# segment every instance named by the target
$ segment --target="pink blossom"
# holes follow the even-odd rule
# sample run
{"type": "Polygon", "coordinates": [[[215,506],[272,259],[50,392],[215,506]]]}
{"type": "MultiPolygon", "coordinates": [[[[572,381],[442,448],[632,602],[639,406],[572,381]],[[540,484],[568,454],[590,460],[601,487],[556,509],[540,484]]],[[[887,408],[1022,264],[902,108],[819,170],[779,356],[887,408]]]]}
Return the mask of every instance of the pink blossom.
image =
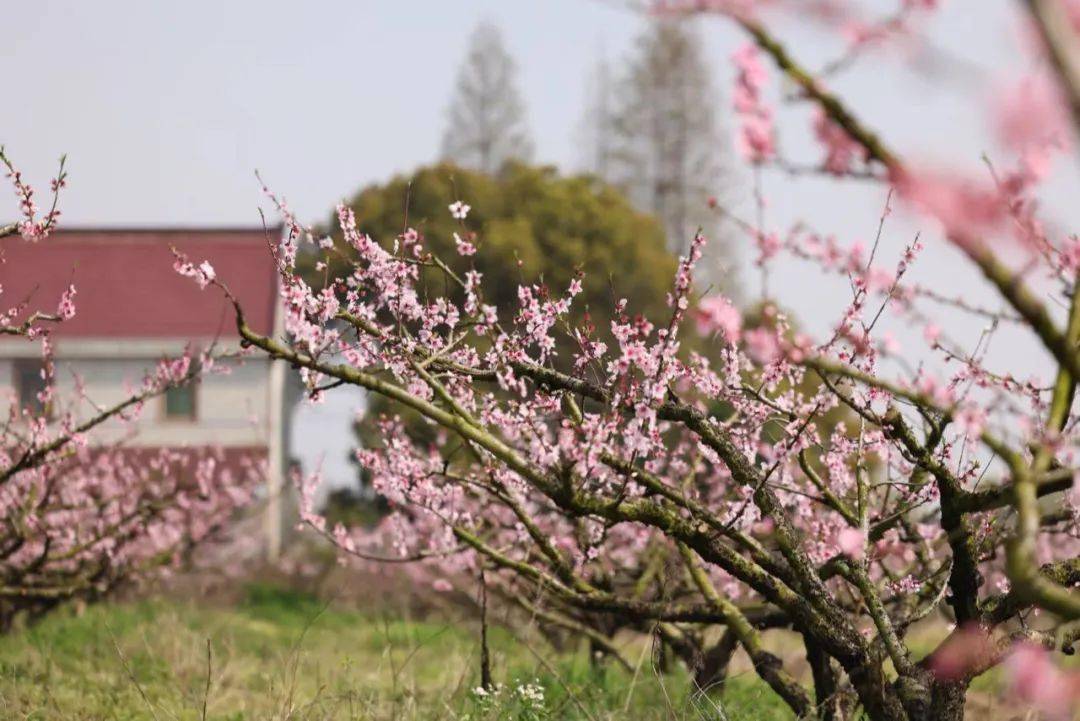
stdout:
{"type": "Polygon", "coordinates": [[[1001,229],[1007,217],[1005,202],[1000,194],[987,184],[949,174],[923,171],[899,173],[893,181],[901,196],[919,211],[938,220],[943,226],[950,239],[961,244],[968,244],[978,241],[982,235],[992,233],[1001,229]]]}
{"type": "Polygon", "coordinates": [[[744,159],[756,164],[764,162],[775,156],[776,152],[773,122],[767,114],[760,113],[744,117],[737,143],[737,150],[744,159]]]}
{"type": "Polygon", "coordinates": [[[752,531],[756,536],[763,537],[769,537],[775,530],[775,522],[770,518],[764,518],[753,525],[752,531]]]}
{"type": "Polygon", "coordinates": [[[473,256],[476,252],[476,247],[471,242],[464,240],[455,232],[453,236],[458,253],[463,256],[473,256]]]}
{"type": "Polygon", "coordinates": [[[1068,148],[1070,138],[1068,117],[1065,111],[1066,104],[1060,92],[1050,79],[1040,75],[1008,88],[998,97],[996,111],[997,133],[1006,148],[1016,153],[1019,158],[1019,168],[1004,179],[1004,184],[1012,194],[1017,194],[1028,186],[1040,182],[1048,172],[1052,156],[1068,148]]]}
{"type": "Polygon", "coordinates": [[[61,158],[57,177],[50,183],[53,196],[53,200],[50,210],[43,216],[38,216],[38,208],[34,199],[35,191],[23,178],[22,173],[15,167],[4,153],[2,146],[0,146],[0,165],[4,165],[18,200],[22,220],[15,224],[22,239],[28,242],[38,242],[47,238],[55,228],[61,213],[57,204],[60,190],[66,186],[65,157],[61,158]]]}
{"type": "Polygon", "coordinates": [[[1062,0],[1061,4],[1065,12],[1069,22],[1072,27],[1073,32],[1080,34],[1080,0],[1062,0]]]}
{"type": "Polygon", "coordinates": [[[915,390],[929,399],[930,403],[940,407],[946,407],[952,405],[955,400],[955,390],[950,384],[944,383],[934,374],[923,371],[918,375],[914,384],[915,390]]]}
{"type": "Polygon", "coordinates": [[[779,358],[781,351],[780,343],[774,331],[766,327],[757,327],[743,333],[748,353],[756,362],[764,364],[771,363],[779,358]]]}
{"type": "Polygon", "coordinates": [[[861,145],[851,138],[845,130],[831,119],[822,109],[817,108],[814,115],[814,132],[817,139],[824,147],[826,155],[823,165],[826,170],[835,175],[841,175],[849,171],[853,162],[858,158],[864,157],[865,152],[861,145]]]}
{"type": "Polygon", "coordinates": [[[887,29],[880,24],[867,23],[858,19],[852,19],[845,22],[840,28],[840,32],[850,45],[856,47],[880,40],[886,35],[887,29]]]}
{"type": "Polygon", "coordinates": [[[759,232],[755,234],[755,240],[759,253],[755,260],[755,264],[760,266],[766,264],[764,263],[778,254],[782,247],[782,243],[779,237],[776,233],[765,233],[759,232]]]}
{"type": "Polygon", "coordinates": [[[1068,137],[1068,118],[1065,111],[1065,102],[1058,89],[1049,78],[1041,75],[1027,78],[1020,83],[1010,86],[998,96],[998,106],[996,116],[998,136],[1010,150],[1021,152],[1030,147],[1046,145],[1062,147],[1068,137]]]}
{"type": "Polygon", "coordinates": [[[193,278],[200,288],[204,289],[214,281],[216,277],[216,273],[213,267],[209,262],[205,261],[196,266],[182,253],[175,249],[173,249],[175,259],[174,266],[174,270],[181,275],[193,278]]]}
{"type": "Polygon", "coordinates": [[[742,318],[740,313],[730,300],[721,295],[715,295],[702,300],[699,304],[695,316],[698,332],[703,335],[718,331],[722,332],[726,340],[730,343],[738,343],[742,327],[742,318]]]}
{"type": "Polygon", "coordinates": [[[453,218],[461,220],[466,219],[468,214],[472,207],[460,201],[456,201],[449,206],[449,209],[453,218]]]}
{"type": "Polygon", "coordinates": [[[739,48],[732,57],[737,72],[733,96],[734,107],[741,121],[741,125],[737,140],[737,147],[741,155],[748,161],[756,164],[764,162],[775,156],[775,133],[771,112],[762,99],[762,90],[768,79],[768,74],[759,57],[759,51],[753,43],[747,43],[739,48]]]}
{"type": "Polygon", "coordinates": [[[837,546],[843,554],[854,560],[861,561],[865,556],[866,548],[866,535],[861,529],[849,527],[844,527],[837,535],[837,546]]]}
{"type": "Polygon", "coordinates": [[[74,301],[74,297],[76,294],[76,289],[74,285],[69,285],[62,295],[58,305],[57,314],[62,320],[69,320],[74,317],[76,313],[76,309],[74,301]]]}
{"type": "Polygon", "coordinates": [[[901,345],[893,332],[887,330],[882,336],[882,351],[891,355],[899,354],[901,349],[901,345]]]}
{"type": "Polygon", "coordinates": [[[1051,661],[1047,650],[1030,643],[1019,643],[1006,658],[1004,666],[1011,693],[1019,700],[1055,718],[1065,719],[1070,717],[1080,699],[1080,675],[1076,672],[1064,672],[1051,661]]]}
{"type": "Polygon", "coordinates": [[[959,428],[969,440],[977,440],[981,435],[985,429],[987,419],[985,410],[982,408],[972,403],[965,403],[955,414],[955,419],[959,428]]]}
{"type": "Polygon", "coordinates": [[[924,327],[923,336],[927,343],[931,345],[936,345],[940,339],[941,333],[941,329],[936,323],[929,323],[924,327]]]}

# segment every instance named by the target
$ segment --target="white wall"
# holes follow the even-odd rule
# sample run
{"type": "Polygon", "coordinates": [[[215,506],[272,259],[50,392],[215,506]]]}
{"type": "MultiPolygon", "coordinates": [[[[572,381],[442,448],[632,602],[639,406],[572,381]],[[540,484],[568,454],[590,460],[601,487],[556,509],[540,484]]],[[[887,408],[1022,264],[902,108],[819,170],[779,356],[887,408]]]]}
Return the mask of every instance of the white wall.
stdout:
{"type": "MultiPolygon", "coordinates": [[[[150,398],[136,422],[109,421],[98,429],[95,436],[103,441],[134,433],[130,443],[142,446],[218,445],[223,446],[267,446],[269,439],[269,360],[254,358],[228,362],[231,372],[226,375],[212,374],[201,379],[194,387],[196,398],[196,419],[165,418],[163,397],[150,398]]],[[[159,358],[180,352],[182,343],[116,340],[60,343],[56,352],[58,392],[62,404],[75,396],[76,374],[80,375],[88,398],[100,407],[112,406],[129,396],[132,389],[138,389],[146,372],[153,369],[159,358]]],[[[37,343],[21,341],[0,343],[0,411],[6,415],[14,396],[15,357],[35,358],[40,350],[37,343]]],[[[88,418],[94,411],[84,403],[79,417],[88,418]]]]}

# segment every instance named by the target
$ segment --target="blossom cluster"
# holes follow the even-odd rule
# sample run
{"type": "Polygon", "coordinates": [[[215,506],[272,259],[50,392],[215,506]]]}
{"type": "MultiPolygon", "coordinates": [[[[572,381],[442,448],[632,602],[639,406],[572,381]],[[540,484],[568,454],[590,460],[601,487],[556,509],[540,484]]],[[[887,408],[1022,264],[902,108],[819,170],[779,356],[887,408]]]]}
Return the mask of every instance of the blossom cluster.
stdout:
{"type": "Polygon", "coordinates": [[[737,137],[738,150],[745,159],[754,163],[761,163],[771,159],[776,155],[774,123],[771,110],[766,104],[762,96],[763,89],[768,79],[768,74],[761,60],[759,50],[751,43],[746,43],[731,56],[737,72],[733,95],[734,108],[741,121],[740,131],[737,137]]]}
{"type": "Polygon", "coordinates": [[[0,162],[6,169],[6,174],[11,183],[17,197],[19,210],[22,219],[14,225],[23,239],[29,242],[36,242],[46,238],[59,220],[60,214],[58,199],[60,190],[66,186],[65,158],[61,158],[58,175],[50,183],[53,198],[51,206],[43,216],[39,214],[37,205],[34,199],[35,191],[24,179],[22,173],[10,161],[0,145],[0,162]]]}

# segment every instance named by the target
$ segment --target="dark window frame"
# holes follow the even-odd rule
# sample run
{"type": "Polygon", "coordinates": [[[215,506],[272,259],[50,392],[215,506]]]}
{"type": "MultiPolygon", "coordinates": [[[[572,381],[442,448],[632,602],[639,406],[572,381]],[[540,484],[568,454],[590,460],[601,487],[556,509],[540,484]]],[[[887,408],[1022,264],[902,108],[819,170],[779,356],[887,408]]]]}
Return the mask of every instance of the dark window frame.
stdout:
{"type": "Polygon", "coordinates": [[[44,416],[49,420],[52,415],[52,403],[42,404],[36,395],[47,387],[47,382],[41,375],[45,365],[41,359],[36,358],[19,358],[13,359],[12,368],[12,386],[15,391],[15,398],[20,414],[25,414],[28,409],[29,414],[35,416],[44,416]],[[24,381],[31,377],[35,378],[32,389],[24,381]]]}
{"type": "Polygon", "coordinates": [[[200,408],[198,389],[199,384],[194,381],[189,381],[183,385],[170,388],[161,394],[161,407],[160,416],[163,421],[171,423],[193,423],[198,421],[200,408]],[[177,391],[190,392],[191,404],[190,413],[170,413],[169,408],[169,398],[170,394],[177,391]]]}

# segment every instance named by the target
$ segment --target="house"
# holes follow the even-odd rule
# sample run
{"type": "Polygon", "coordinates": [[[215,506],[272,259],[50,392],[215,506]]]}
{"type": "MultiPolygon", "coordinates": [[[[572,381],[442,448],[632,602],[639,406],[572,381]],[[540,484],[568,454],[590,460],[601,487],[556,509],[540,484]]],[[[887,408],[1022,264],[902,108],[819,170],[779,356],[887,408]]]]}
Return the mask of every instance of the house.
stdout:
{"type": "MultiPolygon", "coordinates": [[[[79,377],[89,399],[103,407],[123,400],[160,358],[178,356],[188,345],[204,349],[213,344],[216,351],[238,351],[239,343],[232,307],[217,289],[200,290],[194,282],[174,272],[173,246],[197,262],[207,259],[243,306],[250,326],[262,333],[280,332],[276,270],[267,246],[267,232],[277,239],[281,229],[89,229],[62,229],[43,242],[31,245],[14,236],[3,240],[0,279],[4,309],[27,300],[27,311],[52,312],[68,284],[76,285],[76,316],[54,327],[56,375],[60,397],[72,397],[79,377]]],[[[273,559],[279,551],[282,525],[281,494],[285,448],[284,364],[256,355],[232,364],[230,375],[210,375],[187,387],[174,389],[149,402],[134,425],[135,434],[126,443],[137,448],[221,446],[227,458],[247,453],[266,458],[268,468],[266,526],[268,555],[273,559]]],[[[23,338],[0,338],[0,404],[34,405],[42,383],[39,345],[23,338]]],[[[102,425],[96,438],[130,436],[133,428],[118,421],[102,425]]]]}

